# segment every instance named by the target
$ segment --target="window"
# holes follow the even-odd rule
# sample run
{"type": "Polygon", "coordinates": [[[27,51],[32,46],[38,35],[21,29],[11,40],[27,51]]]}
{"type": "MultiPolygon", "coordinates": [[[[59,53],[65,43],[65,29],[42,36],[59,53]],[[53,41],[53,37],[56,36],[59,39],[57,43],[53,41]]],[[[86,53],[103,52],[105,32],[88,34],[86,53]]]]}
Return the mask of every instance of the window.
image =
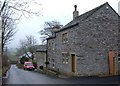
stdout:
{"type": "Polygon", "coordinates": [[[52,68],[55,68],[55,64],[52,64],[52,68]]]}
{"type": "Polygon", "coordinates": [[[55,68],[55,61],[56,60],[52,59],[52,68],[55,68]]]}
{"type": "Polygon", "coordinates": [[[64,64],[68,64],[69,59],[68,58],[68,54],[66,53],[62,53],[62,63],[64,64]]]}
{"type": "Polygon", "coordinates": [[[65,64],[65,58],[63,56],[62,61],[62,63],[65,64]]]}
{"type": "Polygon", "coordinates": [[[68,33],[63,33],[62,36],[62,43],[64,43],[68,42],[68,33]]]}
{"type": "Polygon", "coordinates": [[[50,51],[51,50],[55,50],[55,44],[56,43],[53,42],[49,43],[48,47],[50,51]]]}
{"type": "Polygon", "coordinates": [[[52,50],[55,50],[55,43],[52,43],[52,50]]]}
{"type": "Polygon", "coordinates": [[[66,64],[68,64],[68,58],[66,58],[66,64]]]}

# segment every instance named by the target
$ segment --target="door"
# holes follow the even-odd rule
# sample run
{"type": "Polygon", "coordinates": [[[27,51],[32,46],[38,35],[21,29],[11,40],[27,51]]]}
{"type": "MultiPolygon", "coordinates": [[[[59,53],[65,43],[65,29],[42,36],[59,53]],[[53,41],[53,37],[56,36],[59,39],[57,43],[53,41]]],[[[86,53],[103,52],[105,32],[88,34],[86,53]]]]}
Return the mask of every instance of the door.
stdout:
{"type": "Polygon", "coordinates": [[[110,76],[116,75],[116,60],[115,56],[116,58],[115,51],[111,50],[110,52],[109,50],[109,70],[110,76]]]}
{"type": "Polygon", "coordinates": [[[71,54],[71,65],[72,69],[71,67],[73,73],[74,71],[75,73],[75,67],[76,69],[75,65],[76,67],[75,55],[76,54],[71,54]]]}

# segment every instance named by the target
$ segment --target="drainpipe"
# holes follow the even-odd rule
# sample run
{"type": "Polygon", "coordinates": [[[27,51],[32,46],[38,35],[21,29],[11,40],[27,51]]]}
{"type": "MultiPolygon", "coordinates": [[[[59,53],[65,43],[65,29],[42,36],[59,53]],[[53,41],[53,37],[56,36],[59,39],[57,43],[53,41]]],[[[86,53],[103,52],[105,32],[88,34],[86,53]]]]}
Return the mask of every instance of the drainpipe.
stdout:
{"type": "MultiPolygon", "coordinates": [[[[47,56],[48,58],[47,51],[46,49],[46,62],[48,62],[48,59],[47,56]]],[[[47,70],[47,65],[49,64],[46,64],[46,68],[47,70]]]]}
{"type": "MultiPolygon", "coordinates": [[[[47,53],[48,49],[48,38],[47,40],[46,51],[46,62],[48,62],[48,51],[47,53]]],[[[47,65],[49,64],[46,64],[46,68],[47,70],[47,65]]]]}

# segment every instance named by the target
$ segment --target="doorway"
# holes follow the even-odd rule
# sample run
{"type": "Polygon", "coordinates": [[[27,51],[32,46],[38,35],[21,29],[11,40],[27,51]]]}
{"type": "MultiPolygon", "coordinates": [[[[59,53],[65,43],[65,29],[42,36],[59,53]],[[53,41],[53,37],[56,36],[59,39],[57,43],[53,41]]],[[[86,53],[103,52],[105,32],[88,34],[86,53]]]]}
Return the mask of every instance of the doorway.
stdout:
{"type": "Polygon", "coordinates": [[[76,67],[75,68],[76,65],[75,54],[71,54],[71,65],[72,69],[71,67],[73,73],[74,72],[75,74],[76,69],[75,71],[76,67]]]}
{"type": "Polygon", "coordinates": [[[109,70],[110,76],[116,75],[116,58],[115,51],[111,50],[110,52],[109,50],[109,57],[108,55],[109,65],[109,70]]]}

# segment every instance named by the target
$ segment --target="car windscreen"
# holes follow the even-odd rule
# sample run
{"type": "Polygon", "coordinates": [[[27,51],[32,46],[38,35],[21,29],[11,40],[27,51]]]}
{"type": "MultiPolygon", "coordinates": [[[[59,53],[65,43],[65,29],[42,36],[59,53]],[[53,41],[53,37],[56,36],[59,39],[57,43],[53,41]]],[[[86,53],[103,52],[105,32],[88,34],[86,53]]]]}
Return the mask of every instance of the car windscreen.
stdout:
{"type": "Polygon", "coordinates": [[[27,63],[26,66],[33,66],[33,64],[31,63],[27,63]]]}

